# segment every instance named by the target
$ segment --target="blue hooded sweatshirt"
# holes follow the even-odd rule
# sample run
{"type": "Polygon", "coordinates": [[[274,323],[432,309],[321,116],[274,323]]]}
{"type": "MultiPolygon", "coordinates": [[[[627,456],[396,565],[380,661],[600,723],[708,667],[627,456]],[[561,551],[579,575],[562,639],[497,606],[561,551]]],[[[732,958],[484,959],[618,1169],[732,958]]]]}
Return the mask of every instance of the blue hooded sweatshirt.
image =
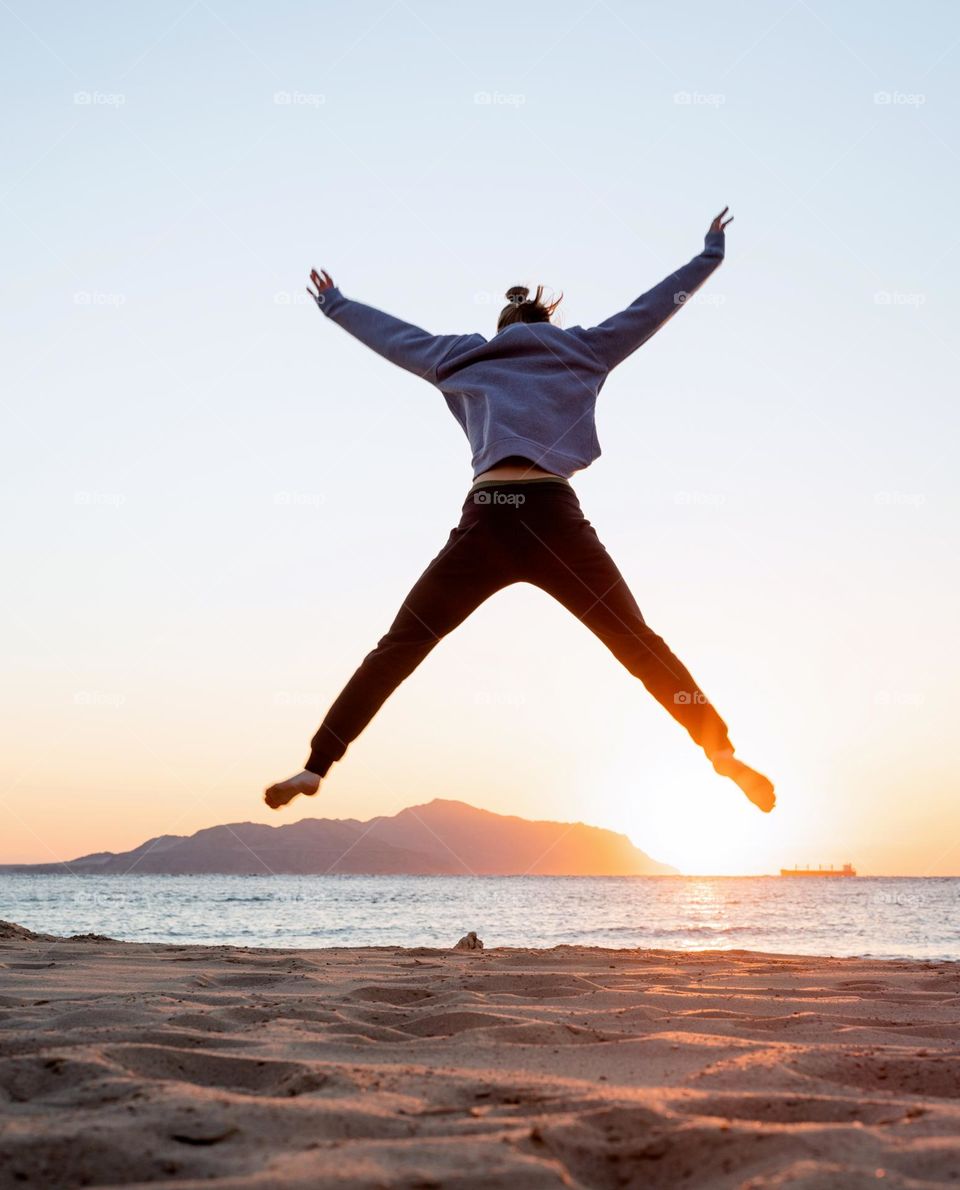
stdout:
{"type": "Polygon", "coordinates": [[[391,362],[436,385],[470,441],[474,477],[509,455],[521,455],[547,470],[567,478],[599,457],[601,451],[595,427],[595,401],[609,374],[672,317],[723,261],[725,237],[723,232],[707,232],[704,251],[621,311],[594,327],[561,328],[550,323],[514,323],[487,340],[481,334],[435,335],[386,313],[343,296],[336,285],[321,293],[319,304],[325,315],[391,362]]]}

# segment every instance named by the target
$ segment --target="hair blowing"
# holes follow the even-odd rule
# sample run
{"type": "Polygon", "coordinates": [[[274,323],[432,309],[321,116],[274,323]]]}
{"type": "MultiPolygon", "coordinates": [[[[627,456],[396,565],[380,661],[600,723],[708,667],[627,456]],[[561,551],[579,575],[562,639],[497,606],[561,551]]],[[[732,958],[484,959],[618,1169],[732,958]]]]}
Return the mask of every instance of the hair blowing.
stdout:
{"type": "Polygon", "coordinates": [[[531,301],[529,288],[524,286],[511,287],[505,294],[509,304],[502,310],[498,320],[497,331],[515,323],[536,323],[549,322],[562,300],[563,295],[550,302],[544,301],[543,296],[544,286],[538,285],[535,295],[531,301]]]}

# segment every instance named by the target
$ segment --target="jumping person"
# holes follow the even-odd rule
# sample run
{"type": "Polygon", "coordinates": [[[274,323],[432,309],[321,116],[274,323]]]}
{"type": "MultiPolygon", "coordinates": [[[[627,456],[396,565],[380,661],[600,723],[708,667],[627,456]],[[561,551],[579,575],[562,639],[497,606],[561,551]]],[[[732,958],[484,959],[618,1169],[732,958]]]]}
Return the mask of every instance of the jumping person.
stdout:
{"type": "Polygon", "coordinates": [[[379,310],[344,297],[327,272],[312,271],[309,292],[323,313],[384,358],[436,385],[471,442],[474,480],[463,504],[460,521],[408,595],[390,627],[341,691],[315,734],[303,772],[267,788],[264,801],[276,810],[300,794],[315,795],[323,778],[391,694],[439,642],[494,593],[518,581],[540,586],[580,619],[688,732],[719,774],[731,778],[754,804],[767,813],[776,804],[772,783],[735,757],[725,723],[683,665],[647,624],[622,575],[583,513],[569,477],[601,455],[594,422],[595,401],[610,372],[662,327],[723,261],[727,207],[711,222],[702,252],[620,312],[594,327],[561,328],[550,321],[561,299],[545,302],[541,285],[532,299],[526,286],[510,288],[495,334],[489,341],[479,334],[434,335],[379,310]]]}

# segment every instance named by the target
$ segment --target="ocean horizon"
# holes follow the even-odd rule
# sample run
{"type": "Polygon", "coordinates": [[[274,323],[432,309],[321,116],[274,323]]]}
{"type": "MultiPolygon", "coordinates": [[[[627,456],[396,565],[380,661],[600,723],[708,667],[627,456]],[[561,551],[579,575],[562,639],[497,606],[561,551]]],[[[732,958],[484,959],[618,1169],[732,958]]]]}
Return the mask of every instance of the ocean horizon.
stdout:
{"type": "Polygon", "coordinates": [[[127,875],[108,876],[63,874],[0,874],[0,918],[53,936],[96,934],[131,942],[283,948],[398,946],[451,947],[466,932],[475,929],[488,947],[598,946],[616,948],[751,950],[783,954],[942,960],[960,960],[960,933],[957,928],[960,877],[861,877],[823,880],[769,876],[599,876],[127,875]]]}

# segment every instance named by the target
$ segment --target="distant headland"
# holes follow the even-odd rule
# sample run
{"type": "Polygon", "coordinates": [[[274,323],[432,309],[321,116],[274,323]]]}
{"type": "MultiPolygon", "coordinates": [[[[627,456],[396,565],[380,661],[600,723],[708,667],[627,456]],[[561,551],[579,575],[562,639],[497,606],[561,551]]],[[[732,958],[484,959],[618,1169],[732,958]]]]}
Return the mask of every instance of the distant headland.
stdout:
{"type": "Polygon", "coordinates": [[[280,826],[243,822],[206,828],[188,836],[162,835],[124,853],[101,852],[58,863],[2,865],[0,871],[11,873],[145,875],[259,874],[479,875],[567,875],[571,876],[676,875],[678,870],[651,858],[622,834],[582,823],[538,821],[494,813],[455,800],[439,799],[370,820],[311,818],[280,826]]]}

